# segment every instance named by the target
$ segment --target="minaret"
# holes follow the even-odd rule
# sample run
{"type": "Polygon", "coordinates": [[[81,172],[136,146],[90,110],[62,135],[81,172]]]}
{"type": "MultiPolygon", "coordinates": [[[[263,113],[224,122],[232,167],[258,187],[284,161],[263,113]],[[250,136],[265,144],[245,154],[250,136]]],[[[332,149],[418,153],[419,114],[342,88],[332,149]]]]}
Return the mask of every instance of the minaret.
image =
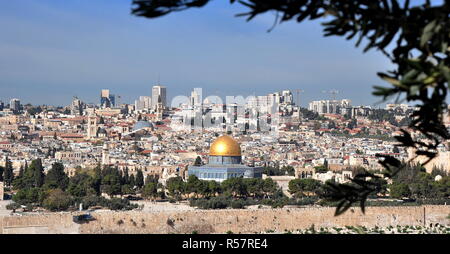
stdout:
{"type": "Polygon", "coordinates": [[[108,145],[106,143],[103,145],[102,154],[102,163],[100,164],[104,165],[108,165],[110,164],[109,153],[108,145]]]}
{"type": "Polygon", "coordinates": [[[160,121],[163,119],[164,105],[162,104],[161,95],[158,96],[158,101],[156,110],[157,120],[160,121]]]}

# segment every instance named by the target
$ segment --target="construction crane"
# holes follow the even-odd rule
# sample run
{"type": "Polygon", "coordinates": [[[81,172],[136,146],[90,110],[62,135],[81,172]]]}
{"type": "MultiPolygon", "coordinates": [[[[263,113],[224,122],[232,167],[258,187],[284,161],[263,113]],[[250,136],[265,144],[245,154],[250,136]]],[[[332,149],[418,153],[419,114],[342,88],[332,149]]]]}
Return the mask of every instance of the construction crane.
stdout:
{"type": "Polygon", "coordinates": [[[323,93],[327,93],[331,94],[332,100],[336,100],[336,95],[340,92],[337,90],[333,90],[335,89],[327,91],[322,91],[323,93]]]}

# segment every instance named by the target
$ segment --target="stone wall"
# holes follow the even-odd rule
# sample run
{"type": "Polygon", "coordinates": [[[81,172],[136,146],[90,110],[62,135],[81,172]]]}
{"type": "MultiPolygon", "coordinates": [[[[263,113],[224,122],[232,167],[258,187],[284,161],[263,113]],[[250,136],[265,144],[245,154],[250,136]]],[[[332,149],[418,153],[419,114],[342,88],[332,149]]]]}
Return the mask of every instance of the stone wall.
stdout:
{"type": "Polygon", "coordinates": [[[225,233],[229,231],[236,233],[258,233],[270,230],[281,232],[308,228],[314,224],[315,228],[328,227],[361,226],[372,227],[376,226],[381,227],[401,225],[428,225],[438,223],[444,225],[450,224],[448,217],[450,213],[450,206],[419,206],[415,207],[368,207],[364,216],[358,208],[351,209],[341,216],[334,217],[335,208],[311,208],[240,210],[203,210],[172,212],[105,212],[92,214],[97,220],[84,224],[76,224],[72,222],[72,213],[25,216],[16,216],[0,217],[0,233],[20,233],[27,232],[27,226],[30,232],[43,233],[118,233],[122,234],[189,233],[195,231],[199,233],[225,233]]]}
{"type": "Polygon", "coordinates": [[[24,216],[8,216],[0,217],[0,233],[7,234],[18,234],[27,232],[28,233],[36,233],[41,234],[45,233],[60,234],[77,234],[80,232],[79,228],[80,224],[73,223],[72,218],[72,214],[68,213],[50,213],[46,214],[40,214],[24,216]]]}

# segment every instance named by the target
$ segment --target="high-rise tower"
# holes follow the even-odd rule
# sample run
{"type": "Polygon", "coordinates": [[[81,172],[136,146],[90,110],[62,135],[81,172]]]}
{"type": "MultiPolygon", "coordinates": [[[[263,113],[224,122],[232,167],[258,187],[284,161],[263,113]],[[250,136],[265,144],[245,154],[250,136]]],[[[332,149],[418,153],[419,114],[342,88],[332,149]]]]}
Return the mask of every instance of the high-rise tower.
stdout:
{"type": "Polygon", "coordinates": [[[152,87],[152,98],[151,103],[152,101],[152,106],[155,110],[158,105],[159,101],[158,100],[159,97],[161,97],[161,102],[164,108],[167,106],[166,101],[166,87],[158,85],[152,87]]]}

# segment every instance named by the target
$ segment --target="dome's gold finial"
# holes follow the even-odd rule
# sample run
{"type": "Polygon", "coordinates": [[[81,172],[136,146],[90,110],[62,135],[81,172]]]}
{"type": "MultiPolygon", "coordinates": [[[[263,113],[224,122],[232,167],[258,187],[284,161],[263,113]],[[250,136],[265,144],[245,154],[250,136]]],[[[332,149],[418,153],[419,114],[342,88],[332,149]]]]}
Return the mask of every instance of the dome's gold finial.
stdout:
{"type": "Polygon", "coordinates": [[[210,156],[241,156],[241,151],[240,146],[234,139],[229,136],[225,135],[218,138],[214,141],[210,148],[210,156]]]}

